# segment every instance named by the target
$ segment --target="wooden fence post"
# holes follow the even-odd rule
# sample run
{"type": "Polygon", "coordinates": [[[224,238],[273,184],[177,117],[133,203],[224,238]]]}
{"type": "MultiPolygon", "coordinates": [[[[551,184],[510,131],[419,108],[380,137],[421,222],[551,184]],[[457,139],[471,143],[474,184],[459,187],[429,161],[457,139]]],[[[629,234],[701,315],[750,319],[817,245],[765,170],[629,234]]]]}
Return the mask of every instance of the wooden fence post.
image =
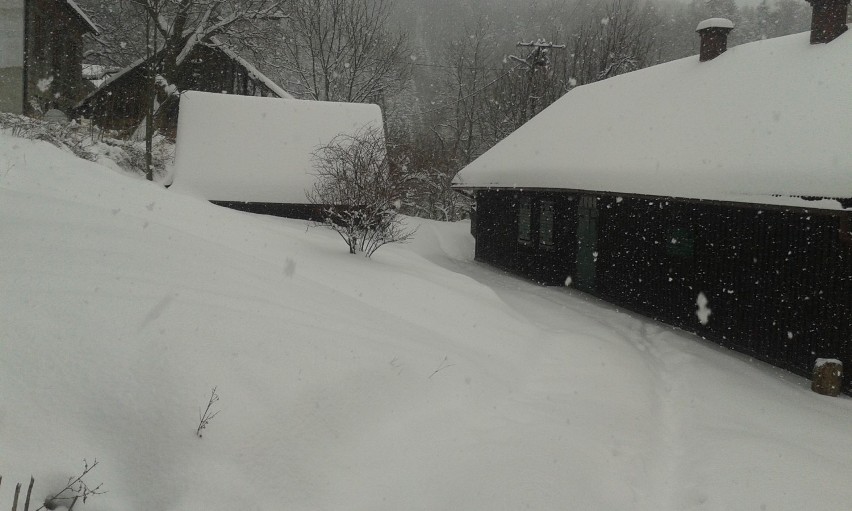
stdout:
{"type": "Polygon", "coordinates": [[[19,496],[21,485],[21,483],[18,483],[15,490],[13,502],[12,511],[17,511],[17,507],[19,496]]]}
{"type": "Polygon", "coordinates": [[[835,397],[839,395],[842,381],[843,365],[841,361],[837,359],[832,359],[818,358],[815,363],[813,373],[812,390],[817,393],[835,397]]]}
{"type": "Polygon", "coordinates": [[[34,481],[34,477],[32,476],[29,484],[25,501],[24,511],[29,511],[30,502],[32,489],[33,489],[34,481]]]}

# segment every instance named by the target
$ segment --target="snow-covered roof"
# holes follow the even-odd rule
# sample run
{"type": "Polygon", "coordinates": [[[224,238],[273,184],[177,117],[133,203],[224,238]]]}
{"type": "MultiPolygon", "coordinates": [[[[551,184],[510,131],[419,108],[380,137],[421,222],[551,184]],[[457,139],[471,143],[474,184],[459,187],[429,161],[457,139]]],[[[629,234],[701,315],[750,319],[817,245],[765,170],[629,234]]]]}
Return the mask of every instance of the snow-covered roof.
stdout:
{"type": "Polygon", "coordinates": [[[838,209],[843,208],[838,200],[808,201],[797,197],[852,199],[852,37],[852,30],[827,44],[810,45],[808,33],[740,45],[705,63],[696,56],[652,67],[574,89],[463,169],[454,182],[461,188],[498,187],[551,188],[838,209]]]}
{"type": "MultiPolygon", "coordinates": [[[[293,99],[293,96],[279,86],[271,79],[258,70],[246,60],[225,45],[217,37],[211,37],[212,48],[213,47],[221,51],[230,58],[240,65],[254,78],[261,82],[280,98],[293,99]]],[[[93,97],[97,95],[105,88],[111,84],[137,68],[146,62],[147,57],[141,57],[136,60],[126,67],[114,73],[109,76],[99,84],[97,89],[91,92],[76,104],[76,108],[81,107],[93,97]]],[[[163,51],[162,46],[157,50],[157,54],[163,51]]]]}
{"type": "Polygon", "coordinates": [[[73,0],[65,0],[68,6],[80,17],[82,21],[86,23],[91,31],[96,35],[100,34],[100,29],[91,19],[81,7],[73,0]]]}
{"type": "Polygon", "coordinates": [[[174,189],[201,196],[208,200],[297,204],[306,204],[305,191],[313,185],[313,152],[340,134],[352,134],[367,127],[383,128],[381,110],[375,105],[239,96],[190,91],[181,95],[175,159],[174,189]]]}
{"type": "MultiPolygon", "coordinates": [[[[129,73],[147,61],[146,57],[141,57],[134,61],[126,67],[119,70],[102,81],[98,86],[98,88],[86,95],[82,100],[78,102],[75,108],[79,108],[89,101],[93,97],[97,95],[106,87],[129,73]]],[[[162,49],[157,51],[158,53],[163,50],[162,49]]]]}

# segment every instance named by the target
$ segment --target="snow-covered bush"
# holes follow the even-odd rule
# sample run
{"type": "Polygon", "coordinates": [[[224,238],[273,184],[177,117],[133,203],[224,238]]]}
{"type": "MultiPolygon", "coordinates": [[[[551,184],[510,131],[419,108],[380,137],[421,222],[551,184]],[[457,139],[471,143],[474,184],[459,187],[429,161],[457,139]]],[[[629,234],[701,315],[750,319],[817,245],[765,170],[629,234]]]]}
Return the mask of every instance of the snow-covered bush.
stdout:
{"type": "Polygon", "coordinates": [[[469,217],[473,202],[471,198],[459,193],[452,188],[453,177],[463,164],[454,160],[445,147],[428,137],[419,137],[415,140],[390,143],[388,148],[391,161],[399,173],[405,176],[406,190],[402,202],[401,212],[407,215],[442,221],[458,221],[469,217]]]}
{"type": "Polygon", "coordinates": [[[81,134],[81,127],[75,123],[64,124],[44,121],[24,116],[5,113],[0,113],[0,129],[14,136],[34,140],[40,140],[48,142],[58,147],[68,149],[79,157],[93,161],[95,160],[92,154],[86,150],[84,141],[85,135],[81,134]]]}
{"type": "MultiPolygon", "coordinates": [[[[100,163],[111,168],[145,176],[145,140],[122,140],[92,125],[85,126],[73,121],[69,123],[50,122],[14,114],[0,113],[0,130],[15,136],[28,139],[46,141],[58,147],[69,151],[81,158],[100,163]]],[[[153,151],[155,174],[161,181],[166,175],[166,168],[174,159],[174,144],[161,135],[155,135],[153,151]]]]}
{"type": "Polygon", "coordinates": [[[360,252],[369,257],[384,244],[404,242],[412,238],[414,231],[407,228],[398,210],[405,193],[405,181],[399,173],[393,171],[389,163],[384,135],[380,129],[368,128],[351,135],[340,135],[314,153],[314,173],[316,181],[312,189],[306,193],[309,203],[323,208],[322,224],[337,232],[347,244],[352,255],[360,252]]]}

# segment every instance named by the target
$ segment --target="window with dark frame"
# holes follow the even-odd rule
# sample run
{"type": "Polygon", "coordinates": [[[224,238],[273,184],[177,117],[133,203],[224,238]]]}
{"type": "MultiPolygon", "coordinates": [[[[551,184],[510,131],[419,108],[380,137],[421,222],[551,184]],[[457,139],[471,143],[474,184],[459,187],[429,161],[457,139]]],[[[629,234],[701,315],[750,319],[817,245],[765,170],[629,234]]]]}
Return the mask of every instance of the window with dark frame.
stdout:
{"type": "Polygon", "coordinates": [[[529,198],[521,197],[519,203],[518,228],[518,241],[522,244],[531,244],[531,222],[532,218],[531,211],[531,202],[529,198]]]}
{"type": "Polygon", "coordinates": [[[554,246],[554,205],[552,201],[542,201],[541,206],[539,229],[539,244],[543,247],[549,248],[554,246]]]}

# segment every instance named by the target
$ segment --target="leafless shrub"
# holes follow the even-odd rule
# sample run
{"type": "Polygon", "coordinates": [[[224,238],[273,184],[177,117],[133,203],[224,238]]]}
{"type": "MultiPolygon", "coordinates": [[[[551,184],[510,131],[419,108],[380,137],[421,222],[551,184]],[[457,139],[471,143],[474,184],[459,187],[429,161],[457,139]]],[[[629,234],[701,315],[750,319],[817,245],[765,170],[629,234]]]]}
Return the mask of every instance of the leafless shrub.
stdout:
{"type": "Polygon", "coordinates": [[[40,511],[44,509],[53,510],[60,506],[66,507],[71,511],[78,500],[81,498],[84,504],[88,498],[106,493],[106,491],[101,489],[102,483],[90,488],[85,478],[99,463],[95,459],[91,465],[84,459],[84,467],[82,472],[75,477],[69,477],[68,482],[60,491],[48,496],[41,507],[35,511],[40,511]]]}
{"type": "Polygon", "coordinates": [[[306,192],[309,203],[322,207],[324,212],[322,224],[337,232],[347,244],[351,254],[362,253],[368,257],[385,244],[406,242],[411,239],[415,231],[406,227],[398,209],[404,196],[405,180],[390,166],[383,134],[378,128],[366,128],[352,135],[340,135],[314,153],[314,174],[317,179],[312,189],[306,192]]]}

